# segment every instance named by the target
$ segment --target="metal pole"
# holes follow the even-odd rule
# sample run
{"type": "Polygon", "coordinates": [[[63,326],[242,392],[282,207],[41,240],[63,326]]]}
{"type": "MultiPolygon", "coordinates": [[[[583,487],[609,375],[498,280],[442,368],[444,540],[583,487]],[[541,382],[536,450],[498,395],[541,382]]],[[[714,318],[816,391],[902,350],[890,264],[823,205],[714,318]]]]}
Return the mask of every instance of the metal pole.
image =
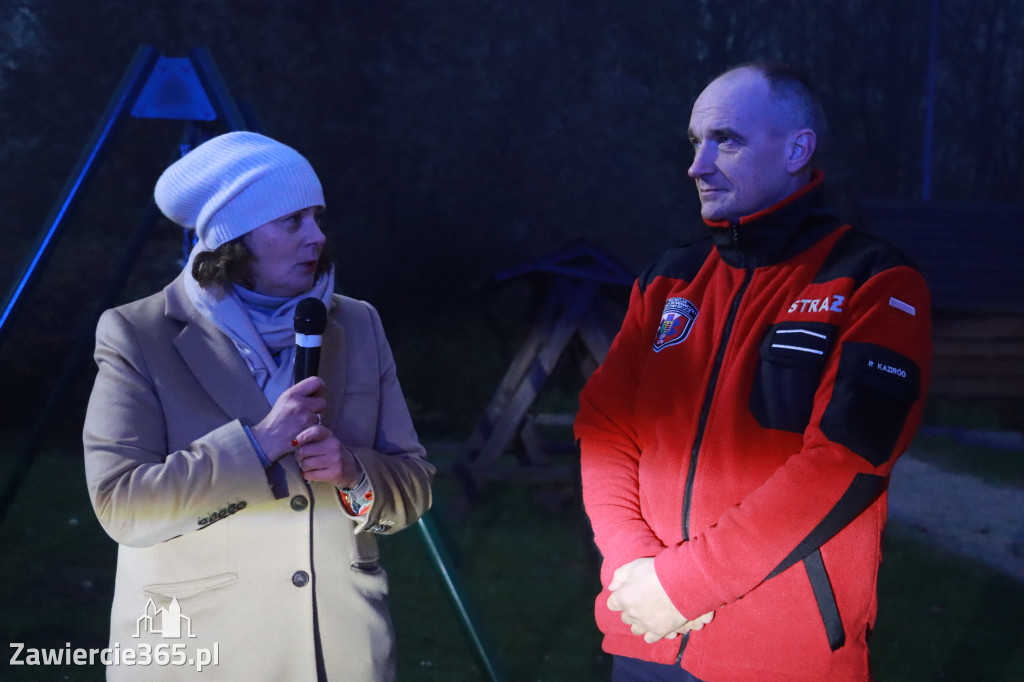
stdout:
{"type": "Polygon", "coordinates": [[[428,514],[424,514],[417,523],[432,560],[446,586],[453,605],[474,649],[475,654],[492,682],[499,682],[503,679],[499,674],[497,668],[487,650],[479,633],[474,625],[466,603],[461,598],[457,579],[449,567],[449,562],[432,521],[428,514]]]}
{"type": "MultiPolygon", "coordinates": [[[[42,407],[25,441],[24,448],[0,493],[0,526],[5,517],[52,425],[51,417],[68,394],[80,372],[79,368],[94,347],[95,331],[99,318],[104,311],[113,306],[124,287],[161,214],[151,197],[125,249],[111,279],[97,301],[92,314],[84,324],[79,334],[78,340],[69,355],[61,374],[42,407]]],[[[187,128],[182,137],[182,144],[189,133],[187,128]]]]}
{"type": "Polygon", "coordinates": [[[226,126],[231,131],[239,131],[249,129],[247,123],[231,94],[219,70],[207,49],[203,47],[198,47],[190,51],[189,58],[202,85],[215,109],[217,116],[226,126]]]}
{"type": "Polygon", "coordinates": [[[157,60],[158,54],[154,47],[140,46],[71,174],[41,231],[34,254],[30,259],[21,277],[13,287],[0,317],[0,342],[9,321],[27,288],[48,254],[48,250],[55,244],[61,234],[63,222],[70,210],[80,190],[88,179],[107,143],[126,113],[129,111],[157,60]]]}
{"type": "Polygon", "coordinates": [[[27,437],[24,448],[0,494],[0,526],[3,521],[36,455],[53,426],[52,416],[69,393],[74,381],[80,374],[79,366],[88,356],[93,347],[94,331],[101,313],[114,304],[149,238],[152,229],[160,214],[154,202],[150,200],[143,218],[137,226],[113,276],[99,300],[91,317],[87,320],[56,384],[38,413],[34,424],[27,437]]]}

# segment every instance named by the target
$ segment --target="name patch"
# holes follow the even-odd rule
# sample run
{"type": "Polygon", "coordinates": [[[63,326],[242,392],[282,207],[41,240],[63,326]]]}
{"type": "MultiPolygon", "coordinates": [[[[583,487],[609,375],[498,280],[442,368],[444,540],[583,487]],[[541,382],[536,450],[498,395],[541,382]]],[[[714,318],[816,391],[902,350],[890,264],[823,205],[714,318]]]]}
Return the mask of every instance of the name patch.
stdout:
{"type": "Polygon", "coordinates": [[[667,347],[681,343],[687,338],[699,313],[698,308],[691,302],[683,298],[670,298],[666,302],[653,346],[654,351],[658,352],[667,347]]]}
{"type": "Polygon", "coordinates": [[[868,368],[875,371],[895,376],[905,380],[908,376],[908,372],[902,368],[881,362],[877,362],[873,360],[868,360],[867,363],[868,368]]]}

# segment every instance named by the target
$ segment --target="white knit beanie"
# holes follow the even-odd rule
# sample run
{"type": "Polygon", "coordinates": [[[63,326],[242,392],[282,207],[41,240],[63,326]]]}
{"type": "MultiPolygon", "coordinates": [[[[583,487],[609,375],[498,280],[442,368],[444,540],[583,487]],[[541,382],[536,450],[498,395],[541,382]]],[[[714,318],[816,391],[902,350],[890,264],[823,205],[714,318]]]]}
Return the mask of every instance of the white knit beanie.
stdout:
{"type": "Polygon", "coordinates": [[[156,203],[168,218],[185,228],[194,228],[200,241],[211,250],[264,224],[293,212],[312,206],[324,206],[322,187],[310,163],[295,150],[268,137],[253,132],[231,132],[213,138],[198,146],[166,169],[157,182],[154,193],[156,203]]]}

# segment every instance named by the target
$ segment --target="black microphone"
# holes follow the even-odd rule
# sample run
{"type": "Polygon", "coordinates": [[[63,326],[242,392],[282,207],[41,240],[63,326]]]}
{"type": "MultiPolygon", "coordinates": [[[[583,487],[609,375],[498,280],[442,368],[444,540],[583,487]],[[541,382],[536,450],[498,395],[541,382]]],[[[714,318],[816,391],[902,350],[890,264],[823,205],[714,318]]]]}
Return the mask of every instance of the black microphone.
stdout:
{"type": "MultiPolygon", "coordinates": [[[[322,301],[316,298],[309,297],[302,300],[297,304],[294,315],[294,325],[296,342],[293,384],[318,373],[322,338],[326,325],[326,308],[322,301]]],[[[287,477],[279,459],[266,469],[266,475],[275,499],[283,499],[289,496],[287,477]]]]}
{"type": "Polygon", "coordinates": [[[325,305],[319,298],[309,297],[300,301],[295,308],[294,323],[296,344],[293,383],[297,383],[318,373],[322,339],[326,324],[327,314],[325,305]]]}

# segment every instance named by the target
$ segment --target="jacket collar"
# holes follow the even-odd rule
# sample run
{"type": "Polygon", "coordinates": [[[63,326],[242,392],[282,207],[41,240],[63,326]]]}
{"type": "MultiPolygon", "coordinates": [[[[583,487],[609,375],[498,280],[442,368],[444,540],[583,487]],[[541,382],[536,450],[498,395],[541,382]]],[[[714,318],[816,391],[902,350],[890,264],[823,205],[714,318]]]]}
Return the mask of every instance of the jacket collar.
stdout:
{"type": "Polygon", "coordinates": [[[778,203],[759,212],[741,218],[737,223],[705,221],[711,229],[712,239],[723,260],[731,266],[751,269],[774,264],[787,260],[812,245],[842,223],[824,207],[824,174],[816,169],[806,185],[778,203]]]}

